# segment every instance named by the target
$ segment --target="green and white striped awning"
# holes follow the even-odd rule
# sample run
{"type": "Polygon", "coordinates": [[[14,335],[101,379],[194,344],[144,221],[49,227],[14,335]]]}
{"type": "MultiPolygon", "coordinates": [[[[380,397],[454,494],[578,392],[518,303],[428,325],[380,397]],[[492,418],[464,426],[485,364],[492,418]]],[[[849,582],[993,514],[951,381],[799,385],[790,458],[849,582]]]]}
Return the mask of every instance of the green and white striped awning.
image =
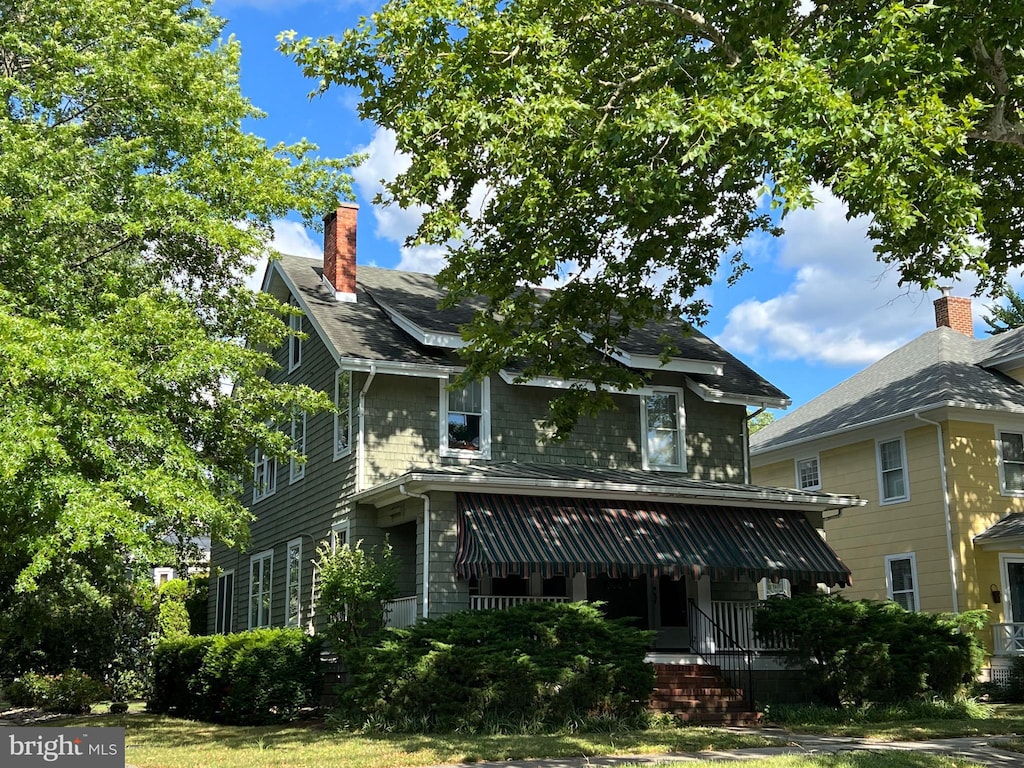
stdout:
{"type": "Polygon", "coordinates": [[[454,567],[459,577],[525,575],[536,569],[547,574],[584,572],[592,576],[603,572],[612,576],[669,575],[677,579],[687,573],[719,580],[766,578],[844,586],[853,584],[850,571],[800,511],[660,503],[653,501],[625,501],[460,493],[458,497],[458,548],[454,567]]]}

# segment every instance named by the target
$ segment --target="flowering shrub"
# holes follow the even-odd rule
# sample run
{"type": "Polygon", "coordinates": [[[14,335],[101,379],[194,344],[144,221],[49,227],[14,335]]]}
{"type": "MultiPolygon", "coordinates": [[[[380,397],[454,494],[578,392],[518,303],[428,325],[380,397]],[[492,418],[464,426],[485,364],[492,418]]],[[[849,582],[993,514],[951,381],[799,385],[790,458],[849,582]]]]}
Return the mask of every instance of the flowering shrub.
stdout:
{"type": "Polygon", "coordinates": [[[58,675],[43,675],[31,672],[15,680],[6,690],[6,696],[15,706],[37,707],[47,711],[75,714],[85,713],[91,710],[91,705],[109,697],[109,691],[104,685],[77,669],[70,669],[58,675]]]}

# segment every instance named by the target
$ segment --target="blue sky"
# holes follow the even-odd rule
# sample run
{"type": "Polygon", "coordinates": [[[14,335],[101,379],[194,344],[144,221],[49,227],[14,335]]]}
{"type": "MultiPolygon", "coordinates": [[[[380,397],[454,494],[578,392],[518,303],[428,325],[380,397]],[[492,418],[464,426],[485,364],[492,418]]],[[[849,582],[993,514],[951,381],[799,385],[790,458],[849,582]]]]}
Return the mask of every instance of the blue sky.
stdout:
{"type": "MultiPolygon", "coordinates": [[[[939,295],[898,286],[895,275],[874,260],[864,220],[847,222],[841,204],[823,192],[815,210],[794,214],[786,224],[787,234],[779,240],[764,239],[747,245],[752,269],[732,288],[721,281],[707,293],[713,309],[703,330],[788,394],[797,407],[935,325],[932,302],[939,295]]],[[[339,88],[311,101],[307,95],[314,87],[290,60],[276,52],[276,34],[290,28],[302,36],[338,35],[379,6],[372,0],[215,0],[214,11],[229,21],[224,35],[232,34],[242,43],[241,82],[243,93],[268,116],[249,128],[272,144],[305,138],[319,145],[324,156],[343,156],[359,150],[370,153],[367,162],[355,171],[355,189],[360,209],[358,250],[360,263],[430,272],[437,271],[444,255],[437,249],[406,250],[401,244],[419,220],[414,212],[374,208],[371,202],[382,178],[391,178],[403,165],[391,137],[374,125],[357,119],[357,94],[339,88]]],[[[275,225],[277,249],[311,257],[320,253],[319,235],[290,220],[275,225]]],[[[983,315],[988,299],[974,299],[975,335],[984,336],[983,315]]],[[[969,280],[954,286],[954,295],[970,296],[975,284],[969,280]]]]}

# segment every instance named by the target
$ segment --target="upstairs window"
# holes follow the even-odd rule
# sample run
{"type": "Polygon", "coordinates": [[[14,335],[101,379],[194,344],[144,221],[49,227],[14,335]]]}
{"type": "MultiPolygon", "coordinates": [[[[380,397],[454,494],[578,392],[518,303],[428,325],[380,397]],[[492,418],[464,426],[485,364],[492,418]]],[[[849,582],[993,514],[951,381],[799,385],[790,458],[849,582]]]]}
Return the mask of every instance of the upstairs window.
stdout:
{"type": "Polygon", "coordinates": [[[889,441],[880,441],[877,446],[878,456],[880,495],[883,503],[888,503],[907,500],[908,496],[908,489],[903,439],[897,438],[889,441]]]}
{"type": "Polygon", "coordinates": [[[685,460],[683,434],[684,416],[682,406],[682,394],[680,390],[667,390],[656,390],[641,398],[641,418],[644,437],[643,444],[643,468],[650,469],[685,470],[685,460]]]}
{"type": "Polygon", "coordinates": [[[1009,494],[1024,494],[1024,434],[1012,432],[999,432],[999,450],[1001,483],[1003,492],[1009,494]]]}
{"type": "Polygon", "coordinates": [[[336,409],[334,419],[334,458],[338,459],[349,454],[351,450],[352,436],[352,404],[351,400],[352,378],[352,371],[340,370],[336,372],[334,404],[336,409]]]}
{"type": "Polygon", "coordinates": [[[899,555],[890,555],[885,558],[887,593],[889,599],[895,602],[908,611],[919,611],[919,599],[917,587],[916,560],[914,553],[899,555]]]}
{"type": "Polygon", "coordinates": [[[449,456],[463,456],[479,458],[489,458],[489,414],[490,410],[489,395],[489,383],[487,379],[468,383],[465,387],[452,389],[448,387],[456,377],[452,376],[446,381],[441,381],[441,454],[449,456]]]}
{"type": "Polygon", "coordinates": [[[273,494],[276,490],[276,459],[257,448],[254,465],[253,498],[254,503],[273,494]]]}
{"type": "MultiPolygon", "coordinates": [[[[306,411],[300,411],[293,414],[291,424],[292,449],[304,458],[306,453],[306,411]]],[[[303,479],[305,471],[305,461],[293,456],[290,460],[290,482],[293,483],[303,479]]]]}
{"type": "Polygon", "coordinates": [[[821,488],[819,461],[817,456],[798,460],[796,463],[797,487],[802,490],[817,490],[821,488]]]}
{"type": "MultiPolygon", "coordinates": [[[[302,353],[302,343],[301,339],[297,334],[301,333],[302,329],[302,314],[293,314],[289,316],[289,325],[291,333],[288,338],[288,368],[289,372],[294,370],[300,366],[302,353]]],[[[294,309],[298,309],[298,303],[293,297],[288,304],[294,309]]]]}

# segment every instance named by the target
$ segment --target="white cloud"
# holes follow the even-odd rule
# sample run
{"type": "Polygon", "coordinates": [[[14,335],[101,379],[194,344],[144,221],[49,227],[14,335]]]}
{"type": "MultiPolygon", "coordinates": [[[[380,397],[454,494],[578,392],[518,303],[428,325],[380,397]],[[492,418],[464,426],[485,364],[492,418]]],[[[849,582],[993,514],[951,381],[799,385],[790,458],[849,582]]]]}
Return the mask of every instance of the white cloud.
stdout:
{"type": "MultiPolygon", "coordinates": [[[[834,366],[867,365],[934,326],[932,302],[939,294],[930,295],[898,284],[898,271],[877,262],[872,251],[872,243],[867,237],[867,219],[846,220],[844,204],[822,189],[816,195],[821,202],[814,210],[796,212],[785,220],[786,234],[779,242],[774,264],[762,264],[743,280],[757,280],[760,270],[780,269],[792,272],[792,282],[774,297],[747,299],[729,310],[727,323],[717,340],[733,352],[766,360],[800,360],[834,366]]],[[[955,295],[969,296],[975,285],[962,283],[954,288],[955,295]]],[[[981,303],[975,300],[975,317],[980,313],[981,303]]]]}
{"type": "MultiPolygon", "coordinates": [[[[281,219],[272,221],[274,236],[268,244],[268,249],[291,255],[315,259],[322,261],[323,256],[320,244],[314,242],[303,225],[297,222],[281,219]]],[[[254,271],[244,279],[246,286],[253,290],[260,290],[269,259],[265,255],[256,260],[254,271]]]]}

